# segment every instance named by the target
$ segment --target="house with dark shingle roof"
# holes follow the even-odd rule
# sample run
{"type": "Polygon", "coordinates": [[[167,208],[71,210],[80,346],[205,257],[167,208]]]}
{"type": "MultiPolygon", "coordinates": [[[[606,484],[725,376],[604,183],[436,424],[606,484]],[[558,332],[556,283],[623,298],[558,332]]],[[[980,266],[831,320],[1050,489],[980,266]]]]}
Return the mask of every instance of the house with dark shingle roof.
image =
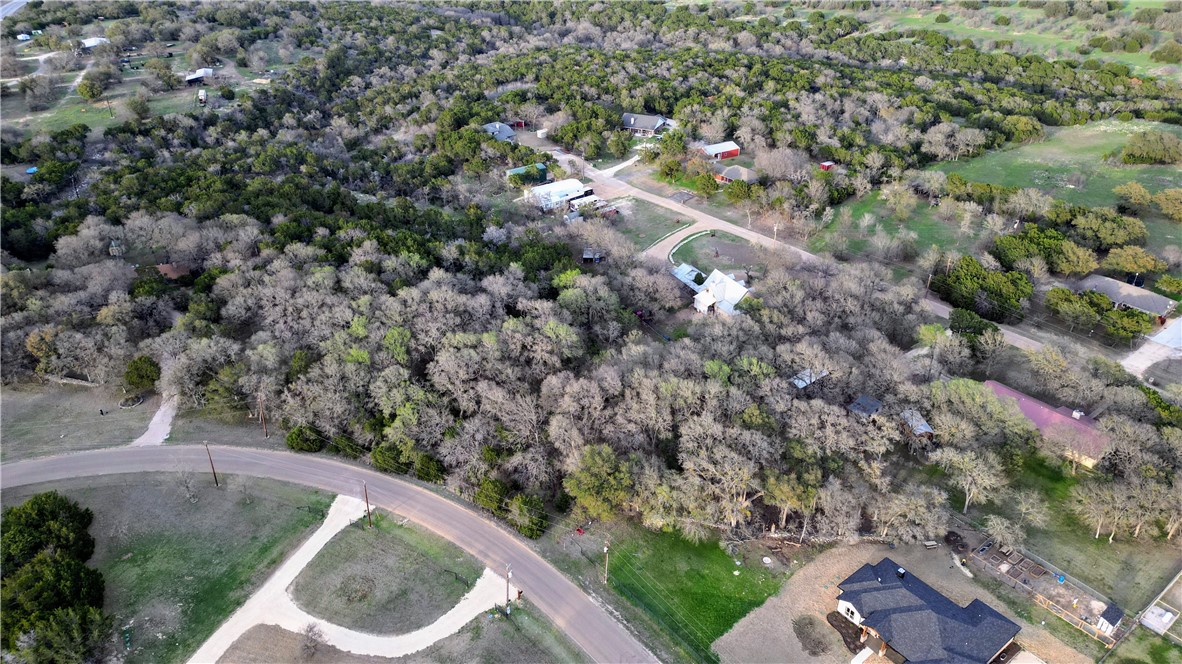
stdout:
{"type": "Polygon", "coordinates": [[[962,608],[887,557],[878,563],[861,567],[837,586],[843,591],[837,598],[839,614],[862,628],[861,642],[870,650],[899,664],[908,663],[987,664],[1004,651],[1020,631],[1020,627],[977,598],[962,608]]]}
{"type": "Polygon", "coordinates": [[[513,143],[516,142],[516,132],[507,124],[499,122],[492,122],[482,126],[482,129],[496,140],[513,143]]]}
{"type": "Polygon", "coordinates": [[[652,136],[668,125],[668,120],[662,116],[658,115],[637,114],[631,113],[623,113],[621,120],[621,124],[622,128],[627,130],[634,135],[644,137],[652,136]]]}
{"type": "Polygon", "coordinates": [[[857,397],[857,399],[848,405],[847,409],[855,414],[860,416],[865,419],[870,419],[877,415],[882,408],[882,402],[868,395],[862,394],[857,397]]]}

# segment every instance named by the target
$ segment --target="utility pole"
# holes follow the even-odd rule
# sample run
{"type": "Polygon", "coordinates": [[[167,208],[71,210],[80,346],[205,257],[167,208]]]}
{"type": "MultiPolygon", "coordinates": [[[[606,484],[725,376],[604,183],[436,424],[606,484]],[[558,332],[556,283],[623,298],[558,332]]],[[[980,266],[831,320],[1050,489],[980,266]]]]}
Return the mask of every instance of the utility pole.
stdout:
{"type": "Polygon", "coordinates": [[[215,481],[215,487],[220,488],[220,484],[218,480],[212,459],[212,456],[207,443],[206,442],[205,446],[209,460],[213,477],[215,481]]]}
{"type": "Polygon", "coordinates": [[[947,260],[946,271],[946,275],[950,274],[951,266],[952,262],[952,258],[950,255],[947,260]]]}
{"type": "Polygon", "coordinates": [[[510,580],[512,577],[511,563],[506,565],[506,613],[511,615],[510,580]]]}
{"type": "Polygon", "coordinates": [[[603,549],[604,553],[604,560],[603,583],[608,584],[608,564],[609,558],[610,536],[605,541],[603,549]]]}
{"type": "Polygon", "coordinates": [[[371,529],[373,528],[372,515],[370,505],[368,498],[367,484],[363,480],[363,489],[365,498],[366,506],[366,510],[369,528],[371,529]]]}
{"type": "Polygon", "coordinates": [[[113,118],[115,117],[113,113],[113,111],[111,107],[110,98],[106,99],[106,104],[111,117],[113,118]]]}

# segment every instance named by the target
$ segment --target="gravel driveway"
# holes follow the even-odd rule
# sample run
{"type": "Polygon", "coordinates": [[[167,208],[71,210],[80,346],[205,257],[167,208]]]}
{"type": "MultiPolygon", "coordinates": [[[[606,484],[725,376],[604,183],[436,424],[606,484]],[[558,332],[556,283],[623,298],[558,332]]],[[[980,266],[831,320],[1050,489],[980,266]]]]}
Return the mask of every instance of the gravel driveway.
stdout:
{"type": "MultiPolygon", "coordinates": [[[[852,656],[841,644],[837,633],[824,624],[833,645],[827,654],[813,658],[803,651],[792,630],[791,622],[795,617],[810,614],[824,621],[825,615],[836,608],[837,584],[865,563],[875,563],[888,556],[933,587],[963,606],[978,597],[1021,626],[1017,641],[1045,661],[1060,664],[1092,662],[1090,658],[1065,645],[1040,626],[1025,623],[1005,605],[956,569],[950,569],[951,562],[949,552],[945,546],[931,552],[918,545],[905,545],[893,550],[881,544],[837,545],[796,571],[779,593],[747,616],[713,644],[712,648],[724,663],[810,662],[838,664],[851,661],[852,656]]],[[[883,658],[873,657],[866,662],[873,664],[888,662],[883,658]]]]}

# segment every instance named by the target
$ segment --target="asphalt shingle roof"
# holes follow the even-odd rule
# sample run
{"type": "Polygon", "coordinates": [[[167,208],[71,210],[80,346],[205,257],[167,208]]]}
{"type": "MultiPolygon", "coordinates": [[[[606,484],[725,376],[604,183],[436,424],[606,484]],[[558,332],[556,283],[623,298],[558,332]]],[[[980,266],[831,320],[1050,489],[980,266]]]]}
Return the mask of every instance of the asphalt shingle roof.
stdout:
{"type": "Polygon", "coordinates": [[[910,573],[898,576],[899,565],[889,558],[885,558],[875,565],[866,564],[838,585],[842,592],[838,599],[851,603],[863,618],[863,625],[874,629],[887,644],[911,663],[985,664],[1012,640],[1020,630],[1019,626],[979,600],[975,600],[965,607],[961,607],[910,573]]]}

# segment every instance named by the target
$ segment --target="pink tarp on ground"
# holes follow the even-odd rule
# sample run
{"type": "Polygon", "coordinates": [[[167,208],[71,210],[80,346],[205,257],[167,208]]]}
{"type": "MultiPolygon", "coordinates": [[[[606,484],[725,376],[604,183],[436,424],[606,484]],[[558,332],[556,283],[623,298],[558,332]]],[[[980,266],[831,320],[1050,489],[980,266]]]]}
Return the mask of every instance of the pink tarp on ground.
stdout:
{"type": "Polygon", "coordinates": [[[1067,442],[1074,451],[1082,457],[1093,460],[1099,460],[1108,444],[1106,436],[1096,428],[1096,421],[1085,416],[1075,419],[1072,415],[1073,410],[1063,407],[1056,409],[1043,402],[995,381],[989,380],[984,383],[1000,398],[1010,397],[1016,400],[1020,410],[1039,430],[1044,436],[1054,435],[1067,442]]]}

